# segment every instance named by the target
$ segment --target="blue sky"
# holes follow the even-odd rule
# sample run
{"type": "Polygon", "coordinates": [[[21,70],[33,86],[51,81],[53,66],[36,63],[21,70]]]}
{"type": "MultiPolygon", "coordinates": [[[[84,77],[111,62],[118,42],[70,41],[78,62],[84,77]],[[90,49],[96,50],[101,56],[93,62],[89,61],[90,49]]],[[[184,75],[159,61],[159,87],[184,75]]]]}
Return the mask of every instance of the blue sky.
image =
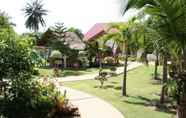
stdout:
{"type": "MultiPolygon", "coordinates": [[[[44,6],[44,8],[48,10],[48,14],[45,18],[47,26],[45,28],[41,28],[40,32],[45,30],[49,27],[54,25],[55,23],[60,22],[64,22],[67,27],[75,27],[81,29],[84,33],[96,23],[109,22],[118,22],[125,21],[130,17],[136,13],[132,11],[127,13],[124,17],[121,14],[121,1],[123,0],[43,0],[44,6]]],[[[11,17],[11,21],[16,24],[15,30],[19,33],[21,33],[29,31],[25,27],[24,23],[26,19],[22,10],[21,12],[21,9],[23,9],[26,3],[30,1],[31,0],[0,0],[0,10],[2,10],[6,12],[11,17]]]]}

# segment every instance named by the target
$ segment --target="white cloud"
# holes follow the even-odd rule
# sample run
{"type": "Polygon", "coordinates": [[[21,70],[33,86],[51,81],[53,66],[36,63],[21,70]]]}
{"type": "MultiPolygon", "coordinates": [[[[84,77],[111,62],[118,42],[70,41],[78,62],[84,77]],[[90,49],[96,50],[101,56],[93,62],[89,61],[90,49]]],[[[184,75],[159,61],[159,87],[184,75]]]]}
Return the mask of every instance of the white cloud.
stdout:
{"type": "MultiPolygon", "coordinates": [[[[48,14],[45,19],[46,19],[47,26],[46,28],[42,28],[41,30],[45,30],[48,26],[52,26],[57,22],[64,22],[66,26],[70,26],[78,28],[85,32],[92,26],[96,23],[101,22],[113,22],[122,21],[126,20],[130,15],[131,17],[131,11],[126,17],[122,17],[120,11],[121,1],[119,0],[43,0],[44,6],[44,8],[48,10],[48,14]]],[[[23,9],[25,5],[28,0],[0,0],[0,9],[3,10],[9,14],[12,18],[12,22],[16,23],[16,31],[20,33],[27,31],[24,26],[25,18],[23,13],[24,12],[20,10],[23,9]]]]}

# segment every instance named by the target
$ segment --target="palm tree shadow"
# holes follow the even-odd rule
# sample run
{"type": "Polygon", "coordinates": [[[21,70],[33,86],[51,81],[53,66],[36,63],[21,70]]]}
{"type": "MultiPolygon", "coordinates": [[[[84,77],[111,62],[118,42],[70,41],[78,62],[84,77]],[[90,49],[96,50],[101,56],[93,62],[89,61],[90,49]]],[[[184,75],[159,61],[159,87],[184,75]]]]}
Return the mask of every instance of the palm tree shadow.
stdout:
{"type": "Polygon", "coordinates": [[[106,85],[102,88],[107,89],[109,89],[110,87],[110,89],[115,87],[113,86],[115,85],[106,85]]]}
{"type": "MultiPolygon", "coordinates": [[[[122,87],[120,86],[116,86],[116,87],[113,85],[104,85],[102,88],[103,89],[110,89],[121,90],[122,87]]],[[[99,85],[95,85],[97,86],[94,86],[94,88],[101,88],[99,85]]]]}
{"type": "Polygon", "coordinates": [[[118,84],[118,82],[112,82],[114,81],[110,82],[112,84],[118,84]]]}
{"type": "Polygon", "coordinates": [[[123,88],[120,86],[118,86],[113,88],[116,90],[121,90],[123,88]]]}
{"type": "MultiPolygon", "coordinates": [[[[113,85],[112,85],[105,85],[101,88],[103,89],[115,88],[114,87],[113,85]]],[[[93,87],[96,88],[100,88],[102,87],[98,85],[97,85],[93,87]]]]}
{"type": "Polygon", "coordinates": [[[129,104],[140,105],[142,105],[148,107],[155,107],[155,110],[158,111],[167,113],[174,114],[175,116],[176,112],[175,109],[172,107],[160,104],[159,100],[157,99],[149,99],[145,97],[141,96],[136,96],[138,97],[132,96],[129,97],[137,100],[135,101],[130,101],[132,100],[128,101],[130,100],[125,100],[123,101],[129,104]]]}

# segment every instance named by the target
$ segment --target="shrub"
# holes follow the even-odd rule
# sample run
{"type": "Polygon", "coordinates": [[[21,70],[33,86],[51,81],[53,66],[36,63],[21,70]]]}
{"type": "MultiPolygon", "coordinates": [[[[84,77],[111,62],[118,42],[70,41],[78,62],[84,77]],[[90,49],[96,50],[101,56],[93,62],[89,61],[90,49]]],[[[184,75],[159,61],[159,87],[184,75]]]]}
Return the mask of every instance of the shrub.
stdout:
{"type": "Polygon", "coordinates": [[[50,56],[50,61],[51,65],[56,66],[57,64],[57,66],[61,64],[62,56],[61,52],[57,50],[56,50],[52,51],[52,52],[50,56]]]}
{"type": "Polygon", "coordinates": [[[53,70],[53,77],[60,77],[60,74],[61,70],[55,67],[53,70]]]}
{"type": "Polygon", "coordinates": [[[31,55],[32,61],[32,63],[34,63],[36,67],[40,67],[44,65],[44,63],[46,63],[44,58],[41,57],[39,53],[35,50],[33,48],[33,50],[30,55],[31,55]]]}
{"type": "Polygon", "coordinates": [[[110,75],[112,76],[116,76],[118,74],[116,72],[117,68],[115,67],[111,67],[110,70],[111,70],[110,75]]]}
{"type": "Polygon", "coordinates": [[[50,56],[50,58],[57,59],[61,59],[62,57],[62,55],[60,51],[56,50],[52,51],[52,52],[50,56]]]}
{"type": "Polygon", "coordinates": [[[38,76],[39,74],[39,70],[38,69],[34,69],[32,73],[34,75],[38,76]]]}
{"type": "Polygon", "coordinates": [[[53,84],[49,82],[46,83],[48,83],[47,86],[48,84],[47,88],[50,90],[45,89],[43,90],[50,91],[51,91],[50,94],[47,94],[48,97],[50,95],[54,97],[51,97],[54,104],[54,105],[51,110],[52,111],[48,112],[47,116],[49,116],[46,118],[56,118],[67,117],[80,116],[79,113],[78,108],[73,106],[73,104],[72,106],[68,100],[67,98],[66,100],[66,90],[62,96],[61,93],[56,91],[55,88],[54,84],[53,84]]]}
{"type": "Polygon", "coordinates": [[[100,88],[103,88],[104,82],[107,81],[106,75],[107,77],[108,73],[107,72],[103,72],[102,69],[99,73],[99,74],[96,78],[95,76],[95,80],[101,81],[100,82],[100,88]]]}
{"type": "Polygon", "coordinates": [[[87,55],[87,53],[83,51],[80,51],[78,57],[79,62],[80,61],[82,67],[84,68],[89,67],[89,61],[87,55]]]}
{"type": "MultiPolygon", "coordinates": [[[[8,30],[1,27],[0,28],[0,81],[8,80],[9,86],[7,87],[7,91],[5,91],[6,95],[0,97],[0,117],[9,118],[56,118],[53,116],[49,117],[49,115],[54,108],[55,110],[58,103],[58,100],[59,96],[64,97],[55,89],[53,84],[42,85],[34,80],[33,76],[34,68],[36,65],[36,61],[34,61],[32,57],[33,52],[32,47],[33,47],[32,42],[30,39],[24,39],[20,37],[13,33],[10,33],[11,30],[8,27],[8,30]]],[[[68,103],[67,101],[66,104],[68,103]]]]}
{"type": "Polygon", "coordinates": [[[56,109],[58,97],[59,96],[64,97],[58,92],[57,92],[52,84],[46,85],[42,85],[37,82],[34,80],[32,75],[34,70],[35,64],[32,60],[31,55],[32,49],[28,42],[28,40],[19,38],[17,39],[12,38],[8,39],[4,38],[3,37],[2,42],[0,40],[0,79],[1,81],[8,80],[9,84],[9,87],[7,87],[6,96],[1,97],[0,100],[0,117],[13,118],[17,117],[18,118],[56,118],[53,116],[48,115],[51,113],[53,109],[56,109]]]}
{"type": "Polygon", "coordinates": [[[36,82],[31,82],[29,86],[29,88],[21,84],[25,84],[21,82],[18,84],[23,86],[18,87],[14,86],[13,90],[11,90],[11,94],[8,94],[7,98],[6,98],[0,102],[1,107],[0,111],[2,115],[8,118],[15,118],[15,116],[19,118],[55,118],[67,116],[75,116],[79,115],[78,108],[74,107],[75,106],[70,105],[69,101],[66,99],[65,95],[61,95],[60,92],[57,91],[52,83],[46,84],[47,85],[43,84],[42,85],[36,82]],[[19,89],[17,96],[14,95],[14,88],[19,89]]]}
{"type": "Polygon", "coordinates": [[[113,57],[105,57],[104,60],[104,62],[110,65],[112,65],[116,62],[115,61],[113,57]]]}

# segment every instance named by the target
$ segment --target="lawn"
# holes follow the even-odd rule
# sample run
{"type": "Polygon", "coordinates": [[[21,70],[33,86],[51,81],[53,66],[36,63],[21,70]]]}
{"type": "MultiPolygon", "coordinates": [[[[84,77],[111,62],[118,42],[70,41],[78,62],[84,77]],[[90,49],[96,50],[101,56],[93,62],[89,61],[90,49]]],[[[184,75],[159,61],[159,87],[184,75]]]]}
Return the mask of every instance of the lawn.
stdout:
{"type": "MultiPolygon", "coordinates": [[[[99,68],[89,68],[87,69],[68,69],[60,70],[60,77],[75,76],[83,75],[87,74],[91,74],[98,73],[99,72],[99,68]]],[[[53,76],[53,69],[51,68],[39,68],[39,75],[42,76],[42,75],[47,76],[53,76]]],[[[107,67],[107,68],[102,69],[105,71],[110,71],[109,68],[111,67],[107,67]]]]}
{"type": "Polygon", "coordinates": [[[159,94],[161,89],[161,85],[156,81],[152,79],[152,77],[153,67],[150,67],[142,66],[128,73],[127,85],[127,89],[128,97],[122,97],[121,94],[121,90],[122,76],[115,77],[111,78],[105,83],[104,88],[99,88],[99,82],[95,80],[80,81],[74,82],[69,82],[63,83],[63,85],[76,89],[89,93],[103,99],[107,101],[117,108],[125,117],[126,118],[171,118],[176,115],[175,114],[165,109],[159,109],[154,106],[154,105],[159,99],[159,94]]]}

